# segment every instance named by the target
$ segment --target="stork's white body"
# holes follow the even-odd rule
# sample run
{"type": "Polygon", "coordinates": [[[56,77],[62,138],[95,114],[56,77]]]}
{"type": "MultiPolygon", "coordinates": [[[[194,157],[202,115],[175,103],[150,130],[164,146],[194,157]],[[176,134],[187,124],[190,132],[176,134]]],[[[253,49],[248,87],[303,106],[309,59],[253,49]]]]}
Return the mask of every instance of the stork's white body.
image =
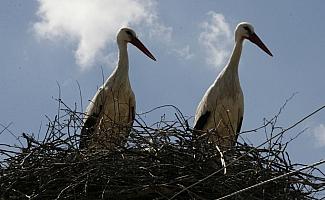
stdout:
{"type": "Polygon", "coordinates": [[[218,76],[214,82],[209,88],[204,95],[198,106],[195,116],[194,124],[197,125],[199,118],[209,112],[210,113],[205,123],[200,128],[200,130],[209,130],[213,128],[211,140],[223,147],[227,147],[232,146],[237,137],[236,135],[240,128],[244,112],[244,98],[239,79],[238,68],[242,46],[242,42],[238,42],[235,46],[230,60],[228,63],[218,76]]]}
{"type": "Polygon", "coordinates": [[[116,146],[120,146],[124,144],[128,136],[135,117],[136,101],[129,79],[129,65],[127,47],[128,42],[132,43],[151,58],[155,60],[155,59],[152,55],[136,37],[135,33],[130,29],[125,28],[121,29],[117,37],[117,41],[119,50],[119,56],[118,65],[102,86],[98,90],[88,106],[86,110],[84,121],[84,126],[81,132],[81,137],[80,148],[112,149],[116,146]]]}
{"type": "Polygon", "coordinates": [[[98,119],[99,117],[97,129],[103,129],[108,122],[124,125],[130,124],[133,120],[133,116],[134,114],[132,110],[135,109],[136,104],[135,97],[130,84],[129,77],[121,75],[122,74],[117,71],[121,70],[121,64],[99,89],[91,101],[87,108],[86,112],[86,116],[91,116],[97,113],[100,113],[98,119]]]}
{"type": "Polygon", "coordinates": [[[197,108],[194,121],[194,128],[198,130],[210,130],[211,137],[209,137],[210,141],[214,142],[223,150],[235,145],[242,123],[244,111],[244,98],[239,79],[238,68],[242,50],[244,39],[248,39],[259,46],[261,48],[267,53],[272,56],[271,52],[267,48],[254,32],[254,28],[250,24],[243,22],[236,27],[235,34],[235,44],[230,59],[225,67],[218,76],[213,84],[209,88],[204,95],[197,108]]]}

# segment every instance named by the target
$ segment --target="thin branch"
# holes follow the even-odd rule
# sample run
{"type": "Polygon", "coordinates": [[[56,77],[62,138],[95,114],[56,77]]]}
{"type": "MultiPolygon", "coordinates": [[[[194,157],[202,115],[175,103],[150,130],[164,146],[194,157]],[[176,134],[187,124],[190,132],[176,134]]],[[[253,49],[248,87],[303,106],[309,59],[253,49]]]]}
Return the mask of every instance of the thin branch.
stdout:
{"type": "Polygon", "coordinates": [[[263,185],[267,183],[272,182],[279,179],[286,177],[309,168],[312,168],[325,163],[325,160],[320,160],[322,161],[319,161],[301,168],[284,174],[267,180],[251,186],[237,191],[228,195],[222,197],[215,200],[221,200],[226,199],[233,196],[237,195],[241,193],[252,189],[263,185]]]}
{"type": "MultiPolygon", "coordinates": [[[[266,141],[256,147],[257,148],[258,148],[269,142],[271,140],[281,135],[287,131],[293,128],[302,122],[314,115],[320,111],[325,108],[325,105],[322,106],[311,113],[304,117],[300,120],[289,127],[285,129],[279,133],[275,135],[266,141]]],[[[222,166],[222,169],[220,169],[210,174],[204,178],[196,182],[185,188],[171,197],[169,200],[175,199],[176,197],[184,192],[202,182],[203,182],[208,179],[220,172],[222,170],[224,170],[222,166]]],[[[235,160],[231,162],[227,165],[228,167],[233,164],[238,160],[244,157],[249,153],[250,153],[255,150],[253,149],[249,151],[235,160]]]]}

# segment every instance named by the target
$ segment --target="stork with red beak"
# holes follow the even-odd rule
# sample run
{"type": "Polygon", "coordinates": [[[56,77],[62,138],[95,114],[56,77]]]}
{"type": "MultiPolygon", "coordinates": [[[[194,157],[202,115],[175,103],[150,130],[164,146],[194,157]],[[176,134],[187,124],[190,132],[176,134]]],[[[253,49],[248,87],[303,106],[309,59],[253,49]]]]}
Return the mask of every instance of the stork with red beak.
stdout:
{"type": "Polygon", "coordinates": [[[238,67],[241,55],[244,40],[248,40],[255,44],[270,56],[274,56],[272,54],[261,40],[256,34],[252,25],[246,22],[243,22],[238,24],[235,30],[235,44],[230,59],[224,68],[217,77],[213,84],[207,90],[199,104],[196,111],[194,123],[194,129],[203,131],[197,131],[198,135],[204,131],[209,130],[209,139],[220,147],[220,149],[224,150],[235,145],[242,125],[244,110],[244,98],[239,79],[238,71],[238,67]]]}
{"type": "Polygon", "coordinates": [[[88,106],[85,113],[84,124],[81,131],[80,148],[112,149],[119,145],[124,145],[129,133],[135,117],[136,102],[135,97],[130,84],[129,75],[129,65],[127,47],[127,43],[131,43],[135,46],[150,58],[156,61],[155,57],[150,52],[137,37],[135,32],[129,28],[122,28],[117,35],[117,42],[119,50],[119,58],[117,66],[113,72],[98,90],[88,106]]]}

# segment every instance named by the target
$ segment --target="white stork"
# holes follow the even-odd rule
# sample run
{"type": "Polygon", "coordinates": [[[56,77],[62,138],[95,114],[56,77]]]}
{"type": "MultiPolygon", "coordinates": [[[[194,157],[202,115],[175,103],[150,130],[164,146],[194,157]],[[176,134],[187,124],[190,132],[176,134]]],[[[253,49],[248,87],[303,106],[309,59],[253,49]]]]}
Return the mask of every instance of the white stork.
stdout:
{"type": "MultiPolygon", "coordinates": [[[[244,40],[247,39],[255,44],[272,57],[273,55],[255,33],[252,25],[246,22],[243,22],[238,24],[235,30],[235,44],[230,59],[224,68],[217,77],[213,84],[208,89],[204,95],[197,108],[195,116],[194,125],[194,130],[204,130],[202,131],[211,130],[209,140],[215,143],[223,150],[235,145],[242,125],[244,109],[244,98],[239,79],[238,68],[244,40]]],[[[202,133],[203,132],[197,131],[196,134],[202,133]]]]}
{"type": "Polygon", "coordinates": [[[111,149],[118,145],[124,145],[125,141],[128,136],[135,117],[135,109],[136,105],[135,96],[132,90],[129,79],[129,65],[127,47],[127,43],[131,43],[135,46],[150,58],[156,61],[155,57],[148,50],[137,37],[135,32],[129,28],[122,28],[117,35],[117,42],[119,50],[119,58],[117,66],[113,72],[98,90],[88,106],[86,110],[84,121],[84,125],[81,131],[80,148],[92,148],[111,149]]]}

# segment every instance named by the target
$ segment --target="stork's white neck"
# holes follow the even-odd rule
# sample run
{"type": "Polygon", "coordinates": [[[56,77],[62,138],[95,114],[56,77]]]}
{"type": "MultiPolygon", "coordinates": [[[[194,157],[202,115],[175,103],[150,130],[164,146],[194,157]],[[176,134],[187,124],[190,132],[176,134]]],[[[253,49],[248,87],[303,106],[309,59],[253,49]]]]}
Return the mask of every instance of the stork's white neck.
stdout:
{"type": "Polygon", "coordinates": [[[111,85],[112,88],[117,87],[121,87],[122,85],[129,84],[129,77],[128,73],[129,69],[128,55],[127,48],[127,43],[123,41],[117,41],[118,46],[119,50],[118,61],[117,66],[115,69],[106,81],[105,84],[106,85],[112,84],[111,85]]]}
{"type": "Polygon", "coordinates": [[[225,73],[228,72],[231,74],[235,74],[238,75],[238,68],[241,55],[243,43],[243,39],[240,39],[236,41],[230,58],[225,70],[225,73]]]}
{"type": "Polygon", "coordinates": [[[115,73],[122,77],[128,77],[129,65],[128,57],[127,44],[125,41],[120,41],[119,43],[118,41],[119,54],[118,58],[118,62],[117,66],[116,71],[115,73]]]}

